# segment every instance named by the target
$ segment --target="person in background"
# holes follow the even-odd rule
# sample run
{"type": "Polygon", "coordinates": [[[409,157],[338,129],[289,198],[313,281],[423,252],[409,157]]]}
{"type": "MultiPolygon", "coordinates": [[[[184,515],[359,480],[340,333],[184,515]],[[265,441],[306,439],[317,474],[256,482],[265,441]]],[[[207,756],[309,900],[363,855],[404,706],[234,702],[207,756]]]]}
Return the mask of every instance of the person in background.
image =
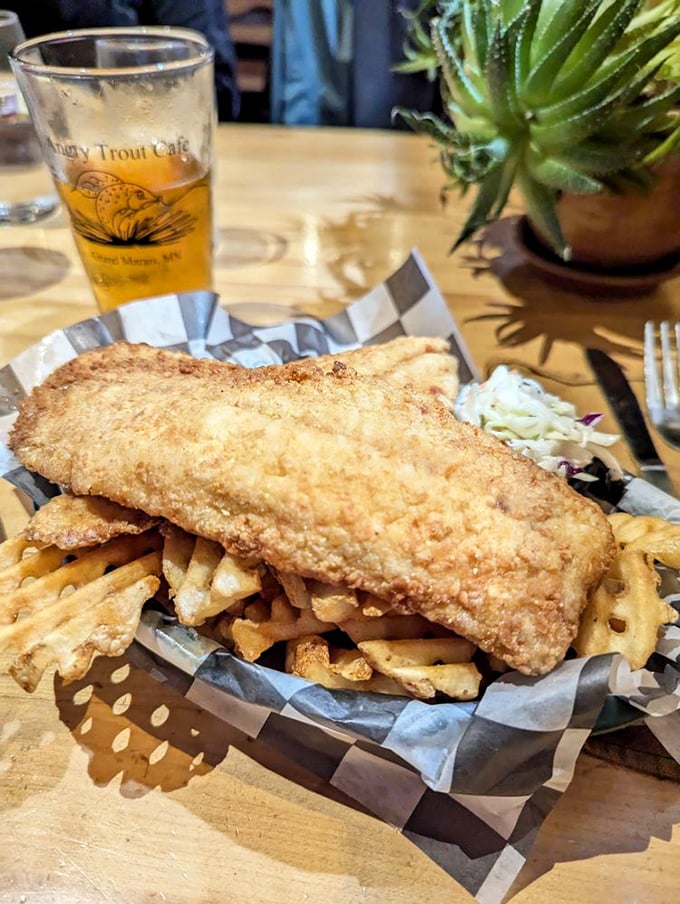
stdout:
{"type": "Polygon", "coordinates": [[[27,38],[51,32],[69,29],[112,26],[163,25],[191,28],[202,33],[215,50],[215,77],[218,117],[222,122],[237,119],[239,111],[239,94],[236,82],[236,54],[222,0],[84,0],[2,0],[2,7],[17,12],[27,38]]]}
{"type": "Polygon", "coordinates": [[[274,0],[271,88],[271,117],[273,122],[290,125],[338,125],[380,128],[406,128],[402,122],[392,120],[392,107],[401,106],[421,110],[437,110],[439,102],[439,88],[422,73],[406,74],[396,72],[394,67],[403,61],[408,27],[407,14],[422,6],[422,0],[314,0],[274,0]]]}

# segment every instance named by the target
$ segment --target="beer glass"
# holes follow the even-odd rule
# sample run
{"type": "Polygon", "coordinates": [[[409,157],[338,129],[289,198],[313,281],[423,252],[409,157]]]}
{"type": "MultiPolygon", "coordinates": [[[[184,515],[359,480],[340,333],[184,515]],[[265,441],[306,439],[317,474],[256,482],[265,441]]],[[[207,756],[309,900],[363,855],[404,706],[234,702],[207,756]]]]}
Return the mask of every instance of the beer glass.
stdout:
{"type": "Polygon", "coordinates": [[[213,237],[211,180],[215,113],[212,49],[202,35],[187,29],[149,27],[76,30],[43,36],[21,43],[9,57],[25,96],[61,200],[69,213],[75,241],[101,311],[106,311],[128,301],[170,293],[212,288],[213,237]]]}

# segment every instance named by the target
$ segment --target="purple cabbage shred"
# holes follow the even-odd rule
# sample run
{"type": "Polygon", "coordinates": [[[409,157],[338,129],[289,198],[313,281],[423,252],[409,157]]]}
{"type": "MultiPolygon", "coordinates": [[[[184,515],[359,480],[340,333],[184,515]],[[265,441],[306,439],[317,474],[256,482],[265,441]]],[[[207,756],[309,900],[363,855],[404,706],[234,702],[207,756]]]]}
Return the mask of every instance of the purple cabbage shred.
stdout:
{"type": "Polygon", "coordinates": [[[560,469],[564,468],[567,477],[572,477],[579,473],[583,472],[584,468],[573,465],[570,461],[566,459],[561,459],[558,465],[560,469]]]}
{"type": "Polygon", "coordinates": [[[589,413],[578,419],[580,422],[586,426],[594,426],[602,420],[603,416],[601,413],[589,413]]]}

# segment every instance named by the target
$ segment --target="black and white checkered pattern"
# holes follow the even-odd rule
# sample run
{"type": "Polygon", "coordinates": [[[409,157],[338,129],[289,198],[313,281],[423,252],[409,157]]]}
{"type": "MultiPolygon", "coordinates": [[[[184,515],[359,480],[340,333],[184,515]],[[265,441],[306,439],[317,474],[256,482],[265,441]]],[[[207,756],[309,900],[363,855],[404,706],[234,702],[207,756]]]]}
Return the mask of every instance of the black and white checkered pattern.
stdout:
{"type": "MultiPolygon", "coordinates": [[[[500,902],[524,862],[542,822],[569,783],[583,743],[593,729],[607,728],[648,714],[659,727],[657,735],[680,760],[680,628],[669,628],[655,655],[655,669],[631,673],[621,656],[569,660],[542,679],[509,673],[491,685],[477,704],[444,703],[433,705],[410,699],[324,689],[303,679],[239,660],[215,643],[150,608],[144,615],[130,658],[248,736],[270,746],[400,830],[484,903],[500,902]]],[[[213,293],[195,293],[137,302],[55,333],[18,357],[0,372],[0,460],[5,477],[23,488],[40,505],[57,489],[21,468],[4,444],[20,399],[59,365],[88,349],[124,338],[253,367],[335,352],[408,334],[448,337],[459,361],[462,381],[478,377],[445,302],[415,251],[393,276],[346,310],[322,322],[308,317],[271,327],[251,327],[227,314],[213,293]]],[[[676,501],[652,495],[634,478],[625,486],[618,505],[629,510],[673,512],[676,501]]]]}

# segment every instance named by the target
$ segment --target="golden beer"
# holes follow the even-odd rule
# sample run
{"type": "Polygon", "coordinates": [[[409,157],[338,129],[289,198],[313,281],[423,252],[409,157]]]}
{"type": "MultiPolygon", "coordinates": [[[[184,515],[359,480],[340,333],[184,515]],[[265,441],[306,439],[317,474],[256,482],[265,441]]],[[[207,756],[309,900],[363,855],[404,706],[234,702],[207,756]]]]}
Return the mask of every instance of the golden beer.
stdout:
{"type": "Polygon", "coordinates": [[[100,309],[107,312],[128,301],[159,295],[212,288],[212,226],[211,173],[201,173],[196,159],[174,148],[166,152],[165,148],[141,146],[117,150],[101,148],[85,160],[74,160],[66,169],[67,183],[57,183],[60,196],[70,215],[75,241],[100,309]]]}
{"type": "Polygon", "coordinates": [[[74,238],[101,311],[106,311],[136,299],[212,288],[213,223],[211,197],[212,146],[215,121],[214,52],[205,36],[189,28],[145,27],[94,28],[46,34],[21,43],[11,54],[11,63],[25,98],[61,199],[70,216],[74,238]]]}

